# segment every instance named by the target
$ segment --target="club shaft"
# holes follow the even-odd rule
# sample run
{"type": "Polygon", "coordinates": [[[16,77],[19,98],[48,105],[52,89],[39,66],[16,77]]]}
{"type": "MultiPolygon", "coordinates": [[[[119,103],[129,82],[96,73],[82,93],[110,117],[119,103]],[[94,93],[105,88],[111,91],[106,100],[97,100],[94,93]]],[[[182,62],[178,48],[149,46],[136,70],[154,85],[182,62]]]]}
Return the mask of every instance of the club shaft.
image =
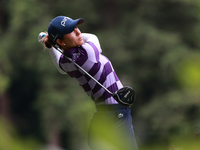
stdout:
{"type": "Polygon", "coordinates": [[[63,56],[71,62],[77,67],[81,70],[93,80],[103,88],[110,94],[112,95],[114,94],[110,91],[98,81],[85,70],[70,58],[65,55],[64,54],[62,50],[56,45],[53,46],[53,47],[62,54],[63,54],[63,56]]]}

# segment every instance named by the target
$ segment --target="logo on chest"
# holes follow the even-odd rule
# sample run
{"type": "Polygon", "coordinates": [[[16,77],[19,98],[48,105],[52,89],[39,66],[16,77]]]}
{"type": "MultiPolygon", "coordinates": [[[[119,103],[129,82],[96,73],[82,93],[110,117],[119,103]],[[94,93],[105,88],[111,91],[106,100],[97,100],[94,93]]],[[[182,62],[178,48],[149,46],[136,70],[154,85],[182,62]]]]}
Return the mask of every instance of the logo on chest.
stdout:
{"type": "Polygon", "coordinates": [[[72,56],[72,60],[75,61],[79,58],[80,54],[81,53],[74,53],[72,56]]]}

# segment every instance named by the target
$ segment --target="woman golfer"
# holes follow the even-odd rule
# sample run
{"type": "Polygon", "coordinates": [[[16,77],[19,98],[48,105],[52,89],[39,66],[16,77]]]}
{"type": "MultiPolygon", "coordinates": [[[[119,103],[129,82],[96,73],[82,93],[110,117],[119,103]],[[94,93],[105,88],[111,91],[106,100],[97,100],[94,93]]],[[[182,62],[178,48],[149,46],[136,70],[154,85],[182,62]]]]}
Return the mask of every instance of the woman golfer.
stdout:
{"type": "Polygon", "coordinates": [[[88,136],[88,141],[89,145],[92,150],[138,150],[133,128],[132,123],[131,111],[129,107],[125,107],[121,105],[103,88],[99,85],[76,66],[70,61],[64,57],[64,55],[70,58],[85,70],[99,82],[102,84],[113,93],[123,87],[123,86],[116,74],[108,58],[101,54],[102,50],[98,39],[95,35],[86,33],[82,33],[77,26],[85,21],[81,18],[74,20],[68,17],[64,16],[59,16],[50,21],[48,28],[48,32],[44,35],[38,35],[43,38],[40,39],[49,50],[51,57],[53,61],[60,73],[67,74],[71,77],[76,79],[80,85],[84,90],[91,98],[94,102],[97,110],[91,120],[90,125],[88,136]],[[57,44],[63,52],[63,55],[52,46],[57,44]]]}

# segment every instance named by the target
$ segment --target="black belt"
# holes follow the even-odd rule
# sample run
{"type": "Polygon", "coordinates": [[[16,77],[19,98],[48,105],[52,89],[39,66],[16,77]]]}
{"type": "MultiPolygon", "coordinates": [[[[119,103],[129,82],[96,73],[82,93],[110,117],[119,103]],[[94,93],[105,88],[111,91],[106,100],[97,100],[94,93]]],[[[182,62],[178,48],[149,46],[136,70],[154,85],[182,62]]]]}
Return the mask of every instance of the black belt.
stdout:
{"type": "Polygon", "coordinates": [[[129,107],[125,107],[119,104],[106,104],[108,105],[104,104],[102,105],[96,105],[97,112],[100,111],[114,111],[123,109],[127,109],[129,107]]]}

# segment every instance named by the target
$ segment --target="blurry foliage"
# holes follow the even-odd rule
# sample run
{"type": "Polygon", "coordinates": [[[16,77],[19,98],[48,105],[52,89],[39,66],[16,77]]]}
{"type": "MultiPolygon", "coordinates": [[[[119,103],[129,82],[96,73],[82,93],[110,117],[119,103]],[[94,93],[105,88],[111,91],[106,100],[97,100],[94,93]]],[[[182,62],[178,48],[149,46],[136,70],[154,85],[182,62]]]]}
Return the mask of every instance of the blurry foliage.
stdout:
{"type": "Polygon", "coordinates": [[[175,136],[173,137],[172,137],[167,141],[163,142],[146,144],[140,147],[140,150],[162,150],[160,149],[165,150],[199,150],[200,145],[199,140],[199,138],[196,138],[192,136],[184,137],[180,137],[182,138],[175,136]]]}
{"type": "Polygon", "coordinates": [[[6,91],[8,89],[9,85],[9,78],[8,77],[3,75],[0,73],[0,82],[1,80],[0,85],[0,95],[6,91]]]}
{"type": "Polygon", "coordinates": [[[0,0],[0,100],[5,91],[10,94],[13,123],[18,129],[20,134],[26,136],[30,135],[39,140],[45,142],[49,142],[54,137],[62,139],[61,145],[69,149],[77,149],[84,147],[90,118],[95,110],[94,104],[75,81],[67,76],[59,74],[55,67],[47,51],[38,43],[37,38],[39,32],[46,31],[49,23],[51,19],[58,15],[64,15],[74,18],[84,17],[86,21],[79,27],[82,32],[87,32],[96,34],[100,41],[103,52],[112,62],[116,72],[124,85],[128,85],[133,87],[137,94],[137,101],[132,107],[133,121],[138,143],[149,141],[160,138],[166,139],[172,135],[186,136],[189,134],[200,135],[200,97],[199,93],[200,73],[200,55],[199,50],[200,46],[199,42],[200,38],[200,3],[195,0],[143,0],[139,1],[125,0],[104,0],[98,1],[84,0],[80,1],[76,0],[60,0],[56,1],[48,0],[0,0]]]}
{"type": "Polygon", "coordinates": [[[151,103],[147,104],[138,112],[140,117],[147,121],[147,124],[145,125],[146,131],[150,131],[147,134],[147,138],[158,138],[160,137],[165,138],[169,136],[174,135],[186,136],[190,134],[198,135],[200,127],[198,126],[199,124],[197,119],[200,114],[199,94],[194,97],[183,91],[182,92],[178,91],[170,91],[169,94],[164,97],[161,95],[154,99],[153,99],[151,103]]]}
{"type": "Polygon", "coordinates": [[[188,54],[187,58],[184,60],[180,62],[176,65],[176,79],[180,86],[187,90],[189,90],[191,92],[198,92],[200,89],[200,55],[197,51],[196,53],[188,54]]]}
{"type": "Polygon", "coordinates": [[[17,133],[15,129],[7,122],[1,118],[0,119],[0,149],[3,150],[34,150],[39,149],[40,143],[36,142],[37,141],[31,138],[27,138],[25,139],[20,137],[17,133]]]}

